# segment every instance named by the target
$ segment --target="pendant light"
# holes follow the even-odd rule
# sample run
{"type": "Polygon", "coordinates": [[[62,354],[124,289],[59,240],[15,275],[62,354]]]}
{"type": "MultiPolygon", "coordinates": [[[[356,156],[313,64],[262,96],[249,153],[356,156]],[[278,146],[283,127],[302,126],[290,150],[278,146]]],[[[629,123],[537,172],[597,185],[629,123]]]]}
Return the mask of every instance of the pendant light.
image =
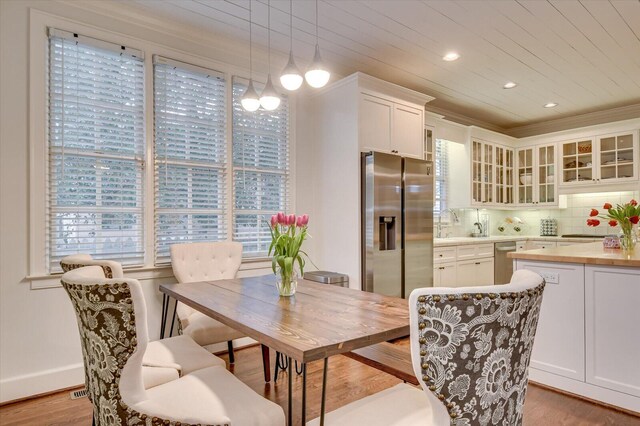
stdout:
{"type": "Polygon", "coordinates": [[[330,77],[330,73],[324,64],[321,58],[318,40],[318,0],[316,0],[316,41],[314,58],[308,70],[305,74],[305,79],[308,84],[315,88],[320,88],[326,85],[330,77]]]}
{"type": "Polygon", "coordinates": [[[270,111],[277,109],[280,103],[280,98],[274,87],[271,79],[270,68],[271,49],[270,38],[270,0],[268,2],[268,75],[267,82],[262,92],[260,99],[260,104],[265,110],[270,111]]]}
{"type": "Polygon", "coordinates": [[[289,60],[282,72],[280,77],[280,81],[282,85],[286,90],[293,91],[297,90],[302,85],[303,77],[294,60],[292,48],[293,41],[292,32],[293,28],[292,17],[292,4],[293,0],[290,0],[290,51],[289,60]]]}
{"type": "Polygon", "coordinates": [[[250,35],[250,74],[250,78],[249,83],[246,90],[241,99],[241,104],[244,109],[250,112],[256,111],[260,106],[260,101],[257,92],[254,87],[252,77],[252,16],[251,1],[249,2],[250,10],[250,17],[249,21],[250,35]]]}

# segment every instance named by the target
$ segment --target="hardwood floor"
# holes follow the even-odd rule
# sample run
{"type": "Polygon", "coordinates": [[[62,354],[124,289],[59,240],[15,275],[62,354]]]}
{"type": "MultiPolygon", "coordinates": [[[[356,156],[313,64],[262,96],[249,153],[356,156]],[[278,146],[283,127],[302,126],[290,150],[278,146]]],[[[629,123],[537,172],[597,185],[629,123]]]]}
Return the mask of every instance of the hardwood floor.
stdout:
{"type": "MultiPolygon", "coordinates": [[[[526,395],[524,426],[560,426],[567,425],[586,426],[597,425],[640,426],[640,418],[548,390],[531,384],[526,395]]],[[[7,405],[0,407],[0,425],[90,425],[92,408],[87,398],[70,400],[69,392],[62,392],[30,400],[7,405]]],[[[327,397],[327,412],[346,404],[399,383],[398,379],[344,356],[335,356],[329,359],[329,369],[327,397]]],[[[287,373],[279,375],[277,384],[271,383],[265,384],[263,378],[260,346],[255,346],[236,351],[236,364],[233,370],[237,377],[259,393],[283,406],[286,413],[287,393],[287,373]]],[[[322,360],[308,364],[307,387],[307,421],[319,416],[322,378],[322,360]]],[[[301,377],[296,376],[294,383],[294,413],[296,424],[300,425],[300,397],[301,377]]],[[[273,352],[270,359],[276,359],[273,352]]]]}

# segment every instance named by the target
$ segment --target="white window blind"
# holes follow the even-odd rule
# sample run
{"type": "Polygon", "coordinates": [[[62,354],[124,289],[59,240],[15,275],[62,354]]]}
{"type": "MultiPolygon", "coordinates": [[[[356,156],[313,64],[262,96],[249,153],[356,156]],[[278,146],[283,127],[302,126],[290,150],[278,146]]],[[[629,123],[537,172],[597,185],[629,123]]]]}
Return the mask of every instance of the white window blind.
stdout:
{"type": "Polygon", "coordinates": [[[154,57],[155,170],[155,260],[157,265],[170,261],[170,244],[185,242],[226,240],[227,236],[226,185],[227,169],[225,83],[223,74],[159,57],[154,57]]]}
{"type": "Polygon", "coordinates": [[[61,257],[78,252],[89,253],[96,258],[116,259],[126,265],[141,265],[144,260],[143,232],[142,219],[144,134],[143,127],[143,62],[140,52],[120,46],[50,28],[49,35],[48,184],[48,218],[47,259],[49,271],[58,271],[61,257]]]}
{"type": "Polygon", "coordinates": [[[288,101],[284,96],[278,109],[271,111],[259,110],[255,112],[247,112],[241,107],[240,100],[246,88],[247,81],[234,77],[233,86],[233,189],[234,193],[233,220],[233,239],[243,244],[243,256],[248,257],[266,256],[271,239],[268,223],[272,214],[289,209],[289,144],[288,101]]]}
{"type": "Polygon", "coordinates": [[[446,211],[448,207],[448,195],[449,191],[448,182],[449,172],[448,141],[440,139],[436,139],[435,148],[435,188],[434,213],[436,217],[442,212],[446,211]]]}

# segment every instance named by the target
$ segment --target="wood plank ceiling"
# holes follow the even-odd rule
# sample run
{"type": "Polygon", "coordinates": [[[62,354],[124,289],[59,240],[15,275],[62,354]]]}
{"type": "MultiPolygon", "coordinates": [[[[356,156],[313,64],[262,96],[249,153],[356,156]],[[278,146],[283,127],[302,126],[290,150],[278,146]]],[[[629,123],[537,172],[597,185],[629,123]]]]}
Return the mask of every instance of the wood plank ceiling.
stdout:
{"type": "MultiPolygon", "coordinates": [[[[385,0],[321,0],[319,4],[319,39],[324,58],[336,73],[343,76],[360,71],[436,97],[430,105],[440,110],[453,111],[505,130],[553,119],[640,103],[640,0],[560,0],[554,1],[532,0],[385,0]],[[449,51],[457,51],[462,57],[455,62],[444,62],[441,57],[449,51]],[[508,81],[518,82],[517,88],[505,90],[502,86],[508,81]],[[542,108],[548,102],[558,102],[557,108],[542,108]]],[[[213,33],[248,41],[249,0],[136,0],[136,4],[148,12],[162,14],[213,33]]],[[[315,2],[306,0],[293,0],[294,53],[300,66],[306,65],[312,56],[315,40],[315,2]]],[[[289,49],[289,0],[271,0],[272,47],[286,56],[289,49]]],[[[267,0],[253,0],[254,41],[265,49],[267,39],[267,0]]],[[[285,60],[273,65],[273,72],[279,74],[285,60]]]]}

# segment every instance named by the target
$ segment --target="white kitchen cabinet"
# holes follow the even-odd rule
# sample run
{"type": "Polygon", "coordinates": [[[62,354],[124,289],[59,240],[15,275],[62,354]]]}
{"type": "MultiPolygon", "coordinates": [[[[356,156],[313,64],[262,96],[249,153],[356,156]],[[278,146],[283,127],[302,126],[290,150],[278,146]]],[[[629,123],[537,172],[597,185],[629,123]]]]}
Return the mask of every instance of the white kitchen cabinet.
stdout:
{"type": "Polygon", "coordinates": [[[569,378],[584,381],[585,377],[585,348],[584,265],[536,262],[516,260],[516,269],[527,269],[542,275],[546,281],[538,326],[531,359],[531,367],[569,378]]]}
{"type": "Polygon", "coordinates": [[[557,242],[547,241],[529,241],[527,244],[527,249],[530,250],[537,249],[554,248],[557,246],[557,242]]]}
{"type": "Polygon", "coordinates": [[[638,179],[638,132],[634,130],[563,142],[559,144],[562,153],[561,162],[562,175],[561,182],[562,186],[583,185],[594,185],[633,181],[638,179]]]}
{"type": "Polygon", "coordinates": [[[495,145],[495,201],[496,205],[509,205],[514,203],[515,189],[515,181],[514,179],[515,173],[514,169],[515,165],[515,149],[500,145],[495,145]]]}
{"type": "Polygon", "coordinates": [[[456,246],[449,246],[447,247],[440,247],[434,248],[434,263],[442,263],[455,262],[457,259],[457,250],[456,246]]]}
{"type": "Polygon", "coordinates": [[[424,133],[424,159],[433,163],[434,159],[435,142],[434,137],[435,131],[434,127],[430,126],[425,126],[424,133]]]}
{"type": "Polygon", "coordinates": [[[422,159],[424,154],[423,139],[424,120],[423,109],[396,103],[394,106],[394,111],[392,127],[391,149],[402,155],[409,156],[422,159]]]}
{"type": "Polygon", "coordinates": [[[585,269],[585,290],[586,382],[640,397],[640,331],[638,327],[640,323],[640,310],[637,305],[640,300],[640,269],[596,266],[587,265],[585,269]]]}
{"type": "Polygon", "coordinates": [[[486,258],[470,260],[460,261],[457,262],[457,279],[456,286],[460,287],[465,286],[477,286],[494,285],[494,257],[490,258],[486,258]]]}
{"type": "Polygon", "coordinates": [[[528,249],[527,246],[527,241],[525,240],[519,240],[521,241],[516,241],[516,251],[523,251],[528,249]]]}
{"type": "Polygon", "coordinates": [[[438,264],[434,265],[434,272],[433,277],[434,287],[455,287],[457,282],[457,266],[455,262],[451,263],[446,263],[438,264]]]}
{"type": "Polygon", "coordinates": [[[542,205],[551,206],[558,205],[556,169],[556,145],[553,144],[523,148],[517,149],[517,204],[523,206],[542,205]]]}
{"type": "Polygon", "coordinates": [[[393,101],[377,95],[363,92],[360,96],[359,111],[359,127],[361,142],[361,147],[365,150],[372,150],[392,153],[417,158],[424,159],[424,115],[423,108],[393,101]]]}
{"type": "Polygon", "coordinates": [[[388,152],[392,152],[392,126],[394,110],[394,106],[393,102],[377,97],[365,94],[360,94],[359,122],[360,136],[365,148],[378,151],[388,152]]]}

